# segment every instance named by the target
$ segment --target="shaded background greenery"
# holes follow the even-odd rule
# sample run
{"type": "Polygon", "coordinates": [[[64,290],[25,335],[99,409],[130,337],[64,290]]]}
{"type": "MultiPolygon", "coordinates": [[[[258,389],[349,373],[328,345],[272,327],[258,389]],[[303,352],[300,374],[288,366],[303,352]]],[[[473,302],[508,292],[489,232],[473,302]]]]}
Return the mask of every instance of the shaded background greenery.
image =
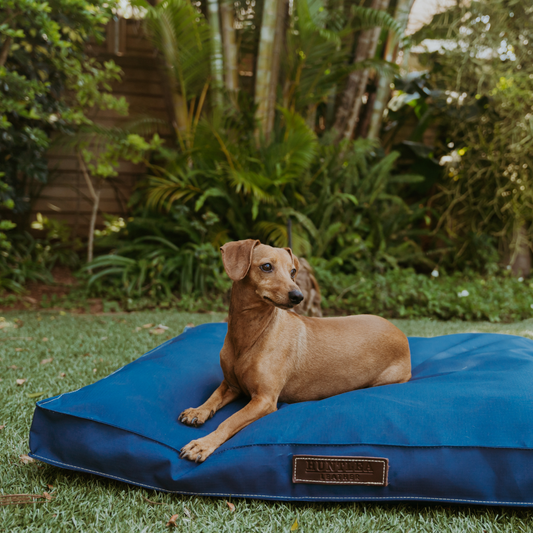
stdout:
{"type": "MultiPolygon", "coordinates": [[[[38,18],[0,26],[5,43],[11,37],[14,43],[1,72],[5,95],[10,96],[9,80],[23,80],[28,94],[40,83],[43,96],[12,114],[16,103],[3,100],[2,142],[15,142],[12,131],[38,131],[41,164],[53,130],[61,129],[60,143],[81,153],[95,182],[113,173],[119,156],[146,163],[147,174],[130,201],[131,216],[123,221],[110,216],[95,242],[97,258],[85,266],[76,252],[82,248],[61,225],[46,219],[34,222],[33,234],[21,232],[28,222],[3,220],[0,227],[0,287],[20,292],[28,279],[50,280],[50,268],[58,263],[78,268],[86,293],[120,301],[123,308],[133,308],[141,303],[190,306],[201,297],[219,307],[229,287],[217,248],[229,240],[256,238],[277,246],[288,245],[287,221],[291,219],[293,248],[316,268],[327,313],[369,312],[393,316],[436,316],[442,318],[509,320],[531,316],[533,300],[529,283],[510,278],[507,267],[531,241],[531,166],[528,155],[533,136],[531,102],[533,10],[516,1],[459,2],[408,39],[395,15],[402,2],[391,2],[387,12],[355,5],[342,7],[333,2],[298,0],[286,15],[284,50],[279,68],[278,91],[268,97],[274,115],[271,124],[259,113],[260,72],[255,69],[252,79],[237,90],[219,77],[213,59],[218,38],[205,3],[197,9],[186,0],[169,0],[154,7],[140,0],[134,2],[145,10],[146,31],[169,70],[169,78],[177,101],[173,118],[174,139],[161,143],[156,121],[112,130],[94,126],[84,114],[84,103],[124,108],[107,93],[107,81],[119,75],[113,64],[84,63],[84,43],[91,36],[98,36],[112,11],[103,4],[89,17],[86,11],[50,11],[38,18]],[[385,113],[379,142],[357,129],[355,141],[335,129],[352,73],[370,73],[366,87],[371,97],[381,79],[395,74],[394,90],[385,113]],[[382,27],[382,45],[392,36],[404,54],[424,39],[441,39],[446,44],[438,52],[418,54],[423,71],[401,76],[381,45],[364,62],[356,61],[363,34],[374,26],[382,27]],[[74,80],[93,75],[89,95],[74,93],[74,100],[64,100],[61,87],[44,81],[34,60],[36,46],[50,64],[51,78],[74,80]],[[54,39],[31,41],[32,30],[57,25],[54,39]],[[58,61],[66,49],[73,58],[66,71],[58,61]],[[422,143],[429,127],[436,133],[434,147],[422,143]],[[90,151],[96,139],[104,149],[97,154],[90,151]]],[[[46,179],[13,167],[14,159],[1,167],[3,213],[22,211],[27,179],[36,184],[46,179]]],[[[261,61],[260,21],[269,4],[264,0],[239,30],[239,54],[251,54],[261,61]]],[[[18,18],[34,7],[17,3],[18,18]]],[[[2,0],[5,12],[15,13],[15,4],[2,0]]]]}

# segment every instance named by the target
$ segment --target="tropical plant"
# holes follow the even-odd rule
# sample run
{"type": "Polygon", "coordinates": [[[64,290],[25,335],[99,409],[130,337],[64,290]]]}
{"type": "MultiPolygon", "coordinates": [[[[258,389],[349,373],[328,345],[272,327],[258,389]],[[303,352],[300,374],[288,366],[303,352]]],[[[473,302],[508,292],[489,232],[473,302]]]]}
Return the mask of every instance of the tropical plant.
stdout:
{"type": "MultiPolygon", "coordinates": [[[[443,164],[443,174],[433,171],[434,186],[429,204],[441,215],[432,218],[431,229],[442,232],[453,245],[453,254],[448,257],[457,267],[466,262],[475,265],[480,242],[493,251],[498,249],[503,260],[517,266],[516,257],[524,254],[527,260],[533,237],[533,215],[532,162],[529,155],[533,146],[532,96],[533,58],[530,44],[533,40],[533,8],[525,3],[491,1],[484,2],[461,2],[435,17],[430,24],[413,37],[414,41],[431,38],[447,42],[444,49],[421,56],[422,65],[428,68],[426,74],[398,83],[395,98],[390,102],[387,128],[393,127],[400,114],[415,114],[418,122],[410,141],[421,142],[423,132],[430,124],[437,125],[437,143],[425,153],[443,164]]],[[[421,147],[411,146],[421,154],[421,147]]]]}
{"type": "Polygon", "coordinates": [[[320,134],[326,127],[326,106],[346,82],[347,86],[342,97],[336,113],[336,120],[332,127],[340,132],[342,138],[352,138],[354,128],[351,126],[351,133],[345,131],[346,121],[349,115],[354,115],[356,120],[359,114],[360,98],[366,90],[366,81],[372,69],[382,72],[395,72],[396,66],[374,58],[375,45],[370,52],[367,47],[357,45],[358,54],[350,61],[354,33],[358,31],[368,39],[372,38],[377,46],[377,36],[381,28],[388,28],[395,34],[398,28],[392,18],[385,12],[354,6],[348,18],[343,19],[324,13],[323,7],[317,2],[308,3],[304,0],[300,0],[297,5],[298,14],[293,23],[293,30],[287,34],[287,52],[283,65],[283,106],[297,111],[307,118],[307,122],[314,130],[318,120],[323,125],[317,129],[320,134]],[[362,91],[355,95],[355,86],[362,91]],[[358,97],[357,110],[353,107],[358,97]],[[359,81],[362,75],[365,81],[359,81]]]}
{"type": "MultiPolygon", "coordinates": [[[[404,30],[386,11],[388,0],[375,0],[370,8],[358,6],[342,9],[334,4],[328,6],[320,0],[299,0],[290,7],[285,0],[266,0],[255,5],[249,2],[245,7],[238,2],[233,7],[224,1],[209,0],[200,10],[188,0],[166,0],[153,7],[144,0],[135,0],[135,4],[145,9],[147,30],[166,65],[171,87],[173,110],[170,120],[174,126],[181,148],[192,149],[199,118],[205,112],[208,92],[212,91],[211,106],[221,108],[228,104],[238,108],[241,104],[235,92],[242,88],[254,102],[255,131],[256,141],[269,140],[275,121],[283,117],[276,112],[277,106],[302,112],[313,129],[326,120],[328,106],[335,108],[335,94],[342,93],[345,80],[357,71],[365,72],[359,97],[363,95],[370,70],[375,68],[388,73],[396,67],[374,56],[381,27],[399,38],[404,30]],[[237,60],[244,64],[253,64],[257,67],[249,73],[251,85],[245,81],[248,75],[240,80],[241,88],[236,82],[237,60]],[[371,33],[373,46],[366,46],[371,33]],[[220,11],[222,24],[217,19],[220,11]],[[208,13],[207,21],[202,12],[208,13]],[[354,48],[360,51],[354,56],[354,48]]],[[[353,115],[351,133],[340,132],[349,139],[359,112],[360,100],[350,88],[351,96],[343,99],[344,112],[353,115]]]]}
{"type": "Polygon", "coordinates": [[[215,131],[204,121],[196,134],[198,149],[187,158],[189,167],[178,154],[165,168],[152,165],[152,173],[145,184],[148,207],[155,209],[171,209],[175,203],[188,206],[197,215],[214,221],[206,238],[216,247],[231,239],[257,238],[284,247],[288,239],[286,222],[289,217],[293,220],[293,245],[296,253],[327,258],[349,270],[395,267],[401,264],[415,264],[433,266],[435,260],[428,257],[417,243],[417,237],[426,232],[423,227],[425,212],[417,206],[409,207],[398,194],[404,185],[419,182],[422,177],[410,175],[394,175],[393,169],[398,153],[383,154],[375,143],[362,140],[334,145],[325,138],[318,141],[301,116],[284,110],[284,127],[276,129],[270,143],[257,147],[252,130],[242,131],[242,121],[226,118],[215,131]]]}
{"type": "MultiPolygon", "coordinates": [[[[300,0],[295,4],[286,33],[285,55],[278,72],[271,52],[279,43],[267,44],[268,26],[277,25],[286,15],[284,2],[264,3],[261,36],[258,42],[258,70],[255,76],[255,109],[248,94],[241,92],[236,106],[234,98],[220,100],[220,73],[214,72],[220,48],[216,23],[209,29],[203,17],[185,0],[168,0],[152,8],[148,4],[147,29],[166,62],[172,81],[176,115],[172,119],[177,131],[178,150],[162,150],[159,158],[152,161],[144,189],[150,209],[170,209],[177,202],[217,221],[210,229],[210,243],[219,245],[229,238],[246,238],[257,235],[271,242],[280,242],[289,215],[294,218],[294,242],[297,250],[313,253],[327,254],[328,246],[340,227],[346,230],[346,224],[337,223],[341,205],[350,197],[353,209],[345,208],[347,220],[355,210],[363,211],[377,200],[381,207],[386,194],[407,214],[411,211],[391,190],[392,155],[375,168],[376,173],[369,171],[371,156],[365,169],[349,168],[345,171],[361,177],[361,194],[369,188],[371,200],[356,207],[358,200],[353,194],[344,192],[343,174],[336,169],[335,197],[329,200],[332,208],[325,206],[328,187],[322,183],[317,157],[335,142],[332,136],[324,136],[324,144],[319,146],[315,131],[324,132],[316,126],[326,114],[326,107],[337,87],[354,71],[375,68],[387,74],[395,67],[374,59],[373,52],[355,63],[351,57],[355,31],[376,33],[375,28],[380,25],[397,34],[402,28],[384,11],[355,6],[344,13],[315,1],[300,0]],[[205,105],[210,69],[219,95],[213,99],[211,108],[205,105]],[[272,97],[271,87],[278,79],[284,88],[272,97]],[[263,70],[271,72],[271,82],[263,80],[263,70]],[[277,99],[279,104],[275,122],[272,111],[277,99]],[[326,209],[328,223],[325,227],[321,209],[326,209]],[[317,198],[323,198],[313,211],[317,198]]],[[[338,149],[332,148],[328,157],[351,161],[354,145],[344,141],[338,149]]],[[[383,250],[382,238],[365,236],[366,249],[383,250]]],[[[375,147],[357,145],[357,150],[372,152],[375,147]]],[[[217,6],[207,5],[212,19],[217,6]]],[[[245,25],[244,34],[251,29],[245,25]]],[[[373,216],[379,226],[379,217],[373,216]]]]}
{"type": "Polygon", "coordinates": [[[229,237],[246,238],[253,232],[254,223],[263,217],[259,212],[267,206],[286,207],[296,192],[297,183],[313,162],[316,150],[316,138],[300,115],[283,110],[285,122],[268,145],[256,145],[252,129],[248,129],[249,120],[239,120],[245,113],[229,115],[215,115],[213,123],[203,119],[198,128],[195,150],[186,154],[175,153],[166,162],[166,167],[152,165],[152,174],[146,182],[147,205],[153,208],[167,208],[177,201],[205,214],[213,213],[219,222],[212,229],[217,231],[215,244],[223,244],[229,237]]]}
{"type": "Polygon", "coordinates": [[[342,266],[342,270],[350,272],[361,270],[381,270],[402,265],[432,266],[436,260],[423,251],[419,243],[421,235],[427,233],[423,226],[424,214],[417,203],[411,207],[402,199],[400,191],[405,190],[405,184],[419,183],[423,178],[416,175],[394,175],[394,166],[399,154],[395,152],[385,155],[375,143],[359,140],[345,145],[322,146],[322,156],[317,162],[315,171],[307,186],[312,196],[308,196],[308,207],[302,210],[313,222],[317,230],[314,236],[311,255],[328,259],[332,265],[342,266]]]}
{"type": "Polygon", "coordinates": [[[203,295],[224,293],[229,287],[229,281],[225,278],[219,252],[211,243],[205,241],[205,235],[209,233],[209,228],[215,221],[207,217],[203,220],[190,215],[189,209],[184,206],[175,206],[164,220],[146,211],[139,216],[132,218],[124,228],[106,235],[98,240],[99,246],[113,249],[112,253],[100,256],[86,266],[84,270],[98,270],[89,279],[89,285],[105,287],[110,285],[120,288],[123,298],[132,299],[148,296],[154,301],[174,302],[177,294],[188,295],[203,295]],[[102,277],[105,281],[105,285],[101,285],[102,277]]]}
{"type": "Polygon", "coordinates": [[[67,142],[80,153],[80,164],[94,201],[89,247],[90,251],[98,203],[98,180],[112,174],[118,156],[148,163],[149,173],[144,187],[147,209],[167,209],[169,216],[182,217],[170,235],[143,234],[135,237],[131,222],[121,233],[113,252],[88,264],[95,272],[91,281],[121,277],[127,294],[139,296],[146,293],[168,298],[175,290],[189,291],[193,272],[206,280],[196,279],[204,288],[215,284],[195,261],[230,238],[259,236],[268,242],[280,244],[289,216],[293,221],[295,250],[331,258],[341,249],[347,249],[345,269],[361,269],[359,261],[372,256],[373,268],[395,266],[414,241],[396,243],[396,239],[406,237],[391,220],[384,219],[378,211],[397,212],[409,219],[416,217],[397,194],[399,181],[413,178],[392,178],[395,153],[385,157],[373,145],[348,142],[336,143],[333,135],[325,135],[326,114],[331,125],[336,112],[328,109],[350,75],[362,70],[366,80],[371,69],[390,73],[395,67],[374,58],[380,27],[399,35],[399,25],[384,10],[388,2],[373,2],[371,8],[356,6],[346,10],[317,1],[297,0],[289,14],[288,4],[280,0],[261,3],[260,12],[251,14],[262,23],[237,28],[240,58],[248,51],[246,37],[251,32],[257,36],[251,50],[258,63],[251,91],[239,91],[228,75],[222,82],[220,58],[234,70],[235,58],[230,55],[232,9],[223,5],[221,27],[218,23],[218,3],[211,1],[206,5],[210,23],[190,0],[165,0],[153,7],[138,0],[146,8],[145,25],[168,70],[174,109],[171,120],[176,136],[176,147],[163,148],[157,137],[151,141],[129,131],[107,130],[88,124],[67,142]],[[187,209],[194,223],[203,228],[200,239],[176,229],[191,226],[184,223],[182,209],[187,209]],[[362,45],[371,35],[373,43],[368,50],[362,45]],[[173,278],[178,270],[185,276],[177,283],[173,278]],[[174,230],[181,234],[179,246],[174,240],[174,230]],[[145,154],[158,151],[150,161],[145,154]],[[274,28],[275,39],[268,44],[274,28]]]}
{"type": "Polygon", "coordinates": [[[194,144],[194,133],[204,106],[211,79],[210,64],[212,49],[210,29],[203,15],[199,13],[189,0],[167,0],[151,7],[146,3],[147,13],[145,18],[148,31],[156,48],[161,51],[167,70],[172,92],[174,113],[171,121],[182,150],[191,149],[194,144]]]}

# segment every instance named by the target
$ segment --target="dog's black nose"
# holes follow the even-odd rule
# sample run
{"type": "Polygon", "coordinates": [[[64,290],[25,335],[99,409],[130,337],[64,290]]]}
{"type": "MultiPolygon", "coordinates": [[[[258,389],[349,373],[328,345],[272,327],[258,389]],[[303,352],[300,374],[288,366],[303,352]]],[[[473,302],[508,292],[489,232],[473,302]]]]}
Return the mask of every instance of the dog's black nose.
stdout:
{"type": "Polygon", "coordinates": [[[292,304],[296,305],[300,303],[304,298],[303,294],[298,290],[293,290],[288,293],[289,299],[292,304]]]}

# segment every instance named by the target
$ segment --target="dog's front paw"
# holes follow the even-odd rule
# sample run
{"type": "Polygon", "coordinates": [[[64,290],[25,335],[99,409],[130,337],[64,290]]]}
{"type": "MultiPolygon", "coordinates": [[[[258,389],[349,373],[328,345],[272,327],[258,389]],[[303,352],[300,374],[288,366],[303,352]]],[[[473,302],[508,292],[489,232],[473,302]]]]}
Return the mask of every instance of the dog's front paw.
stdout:
{"type": "Polygon", "coordinates": [[[181,449],[179,457],[182,458],[199,463],[203,462],[208,457],[218,448],[218,445],[210,443],[209,436],[192,441],[181,449]]]}
{"type": "Polygon", "coordinates": [[[178,421],[183,423],[187,425],[197,427],[205,423],[207,420],[213,416],[214,412],[199,408],[189,408],[182,412],[178,418],[178,421]]]}

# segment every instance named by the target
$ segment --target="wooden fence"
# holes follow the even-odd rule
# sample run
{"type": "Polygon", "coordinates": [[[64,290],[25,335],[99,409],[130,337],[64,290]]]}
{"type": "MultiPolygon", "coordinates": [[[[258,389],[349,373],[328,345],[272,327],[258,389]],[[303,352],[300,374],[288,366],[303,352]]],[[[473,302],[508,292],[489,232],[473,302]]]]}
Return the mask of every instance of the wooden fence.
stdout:
{"type": "MultiPolygon", "coordinates": [[[[120,125],[138,116],[149,116],[166,120],[168,115],[164,87],[164,77],[159,66],[159,60],[143,32],[141,24],[134,20],[120,19],[109,23],[106,42],[101,46],[91,45],[89,52],[100,61],[112,60],[121,67],[123,74],[121,81],[113,85],[113,95],[124,96],[129,105],[129,115],[125,117],[108,110],[100,110],[90,117],[97,123],[106,126],[120,125]]],[[[92,208],[90,195],[80,170],[77,156],[73,153],[51,151],[48,155],[50,174],[50,178],[41,195],[34,205],[32,219],[38,211],[46,216],[68,222],[80,237],[86,236],[92,208]]],[[[127,202],[137,182],[144,172],[144,166],[122,161],[119,166],[117,177],[107,180],[101,195],[100,206],[100,213],[111,213],[117,215],[125,215],[127,211],[127,202]]],[[[102,217],[99,216],[97,225],[102,225],[102,217]]]]}
{"type": "MultiPolygon", "coordinates": [[[[136,117],[147,116],[166,120],[173,115],[171,99],[159,59],[144,33],[140,21],[129,19],[116,19],[108,24],[106,41],[102,46],[90,45],[89,52],[100,61],[112,60],[121,67],[123,74],[121,81],[113,84],[113,95],[124,96],[129,105],[129,116],[122,116],[113,111],[99,109],[91,118],[97,123],[105,126],[122,125],[136,117]]],[[[51,151],[48,155],[50,174],[49,182],[34,205],[32,219],[39,212],[46,216],[68,222],[74,230],[74,234],[82,238],[86,236],[92,209],[92,201],[79,166],[77,155],[73,153],[60,153],[51,151]]],[[[102,226],[103,220],[101,213],[107,213],[121,216],[127,214],[127,203],[136,184],[143,175],[145,170],[143,166],[124,161],[119,164],[117,177],[107,180],[100,199],[100,214],[97,221],[97,226],[102,226]]],[[[240,82],[244,87],[250,78],[252,68],[244,58],[241,65],[240,82]]],[[[435,130],[428,130],[423,141],[430,144],[434,140],[435,130]]],[[[398,139],[407,138],[410,131],[415,125],[406,125],[405,131],[400,132],[398,139]]]]}

